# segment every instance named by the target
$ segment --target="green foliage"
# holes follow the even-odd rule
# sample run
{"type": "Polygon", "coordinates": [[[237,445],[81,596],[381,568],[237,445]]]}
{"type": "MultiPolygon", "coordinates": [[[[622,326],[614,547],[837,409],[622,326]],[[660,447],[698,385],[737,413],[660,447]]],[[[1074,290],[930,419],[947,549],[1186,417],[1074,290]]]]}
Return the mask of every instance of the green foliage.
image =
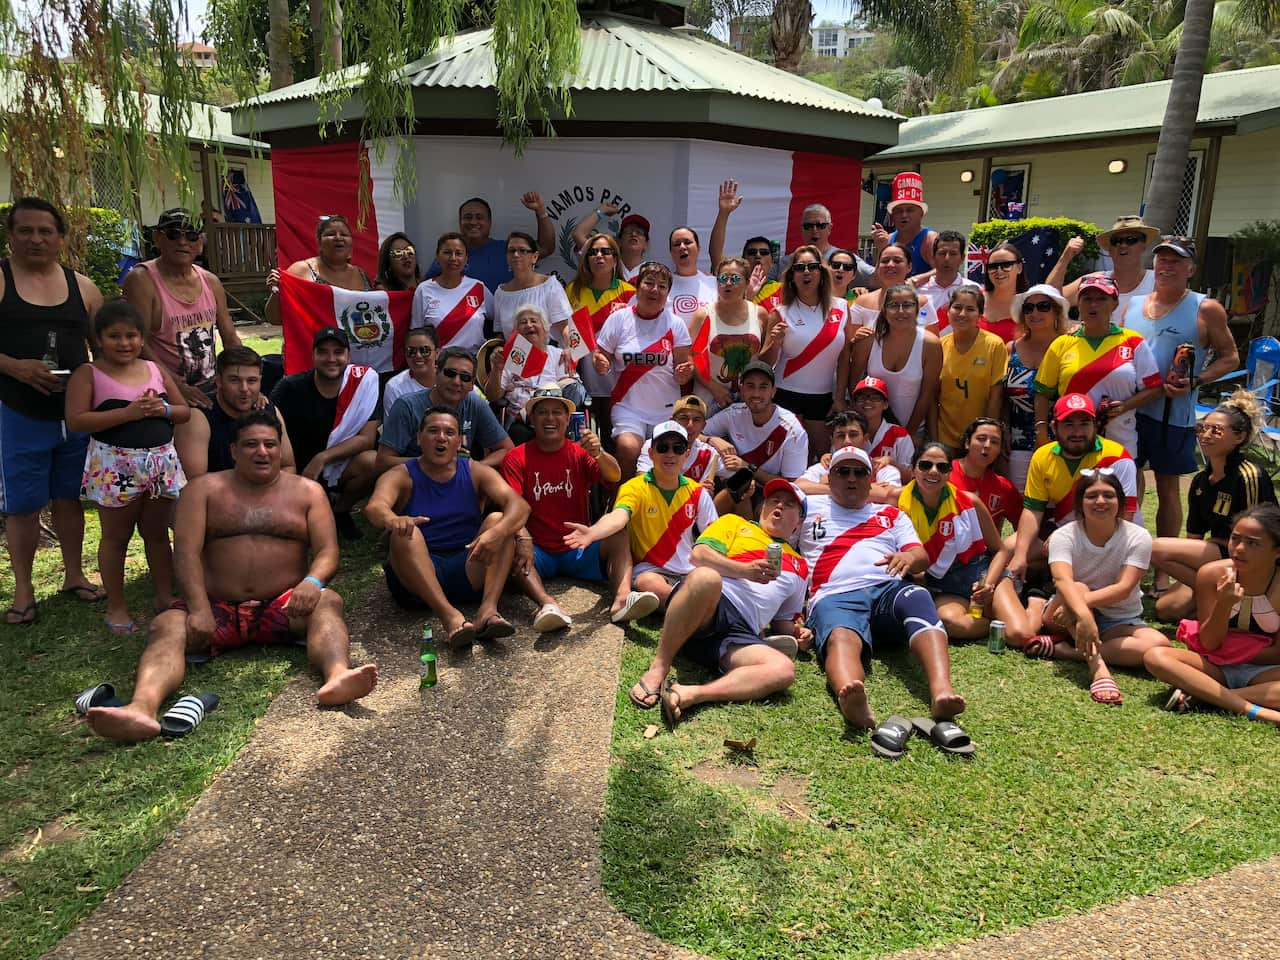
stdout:
{"type": "Polygon", "coordinates": [[[972,224],[969,235],[970,242],[980,246],[991,247],[1002,241],[1010,241],[1031,229],[1046,227],[1056,231],[1059,244],[1064,246],[1069,239],[1077,236],[1085,238],[1085,248],[1068,266],[1067,281],[1073,280],[1087,272],[1101,254],[1096,238],[1103,229],[1094,224],[1069,218],[1050,218],[1036,217],[1016,221],[994,220],[972,224]]]}
{"type": "MultiPolygon", "coordinates": [[[[117,280],[120,271],[119,264],[126,240],[124,223],[118,211],[99,208],[89,208],[84,211],[68,211],[79,215],[68,218],[86,225],[82,242],[76,246],[84,252],[80,256],[70,258],[70,265],[92,279],[106,300],[120,295],[117,280]]],[[[7,216],[12,203],[0,204],[0,256],[8,256],[7,216]]]]}
{"type": "Polygon", "coordinates": [[[1256,261],[1265,260],[1280,265],[1280,219],[1269,221],[1255,221],[1247,224],[1230,236],[1234,251],[1239,258],[1248,261],[1256,261]]]}

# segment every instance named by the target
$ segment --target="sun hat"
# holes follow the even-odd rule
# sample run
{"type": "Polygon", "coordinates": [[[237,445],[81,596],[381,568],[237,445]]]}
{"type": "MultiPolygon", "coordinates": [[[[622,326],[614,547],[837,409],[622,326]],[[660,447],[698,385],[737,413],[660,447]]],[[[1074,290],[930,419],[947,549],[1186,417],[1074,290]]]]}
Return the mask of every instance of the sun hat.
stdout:
{"type": "Polygon", "coordinates": [[[1125,215],[1117,218],[1112,228],[1098,235],[1096,239],[1100,247],[1109,249],[1111,236],[1119,234],[1138,233],[1144,234],[1147,246],[1161,234],[1158,229],[1146,224],[1142,217],[1137,215],[1125,215]]]}

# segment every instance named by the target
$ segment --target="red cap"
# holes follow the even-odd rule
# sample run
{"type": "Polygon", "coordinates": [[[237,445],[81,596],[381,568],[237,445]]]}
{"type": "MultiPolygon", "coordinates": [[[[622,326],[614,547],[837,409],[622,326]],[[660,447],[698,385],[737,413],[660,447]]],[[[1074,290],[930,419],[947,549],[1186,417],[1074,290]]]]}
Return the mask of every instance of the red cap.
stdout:
{"type": "Polygon", "coordinates": [[[854,387],[852,393],[855,394],[860,391],[866,389],[877,391],[888,401],[889,395],[887,383],[882,379],[872,376],[867,376],[857,383],[854,387]]]}
{"type": "Polygon", "coordinates": [[[1084,394],[1072,393],[1063,396],[1056,401],[1053,410],[1053,418],[1055,422],[1063,420],[1076,413],[1085,413],[1091,417],[1096,417],[1096,409],[1094,403],[1090,397],[1084,394]]]}
{"type": "Polygon", "coordinates": [[[650,224],[648,220],[639,214],[632,213],[624,217],[621,222],[619,229],[620,231],[630,225],[634,224],[640,227],[648,239],[650,232],[650,224]]]}
{"type": "Polygon", "coordinates": [[[1088,289],[1098,290],[1109,296],[1119,298],[1118,289],[1113,279],[1105,273],[1091,273],[1079,279],[1078,294],[1088,289]]]}

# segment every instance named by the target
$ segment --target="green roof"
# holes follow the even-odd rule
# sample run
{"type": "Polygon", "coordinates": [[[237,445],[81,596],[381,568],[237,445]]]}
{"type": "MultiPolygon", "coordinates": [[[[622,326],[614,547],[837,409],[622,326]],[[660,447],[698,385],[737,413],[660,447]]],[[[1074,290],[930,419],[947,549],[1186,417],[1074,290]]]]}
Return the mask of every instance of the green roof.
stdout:
{"type": "MultiPolygon", "coordinates": [[[[1159,133],[1172,81],[1156,82],[1059,97],[914,118],[900,126],[898,144],[873,156],[872,160],[1002,152],[1037,145],[1159,133]]],[[[1270,66],[1205,75],[1196,127],[1203,132],[1213,129],[1227,133],[1246,134],[1280,124],[1280,66],[1270,66]]]]}
{"type": "MultiPolygon", "coordinates": [[[[668,28],[617,14],[585,14],[581,27],[581,58],[571,85],[575,121],[694,123],[772,131],[783,142],[792,134],[877,146],[895,143],[900,115],[746,57],[714,42],[693,27],[668,28]]],[[[464,32],[404,69],[414,90],[418,118],[493,118],[495,101],[491,29],[464,32]]],[[[236,110],[236,130],[261,132],[315,124],[315,112],[281,108],[306,104],[325,88],[319,77],[259,96],[236,110]]],[[[358,97],[353,97],[344,119],[359,117],[358,97]]],[[[352,68],[343,79],[358,85],[361,69],[352,68]]]]}

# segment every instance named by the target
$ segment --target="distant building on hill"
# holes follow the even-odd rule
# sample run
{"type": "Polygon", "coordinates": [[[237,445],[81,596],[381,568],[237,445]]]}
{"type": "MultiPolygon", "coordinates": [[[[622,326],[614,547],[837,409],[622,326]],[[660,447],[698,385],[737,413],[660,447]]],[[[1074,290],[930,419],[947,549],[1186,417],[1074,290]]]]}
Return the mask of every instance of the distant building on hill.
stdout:
{"type": "Polygon", "coordinates": [[[216,66],[217,60],[216,49],[211,46],[197,42],[176,44],[176,49],[179,55],[193,63],[197,68],[206,69],[216,66]]]}
{"type": "Polygon", "coordinates": [[[810,28],[812,48],[817,55],[842,59],[855,50],[870,43],[874,38],[875,34],[864,29],[859,25],[851,23],[840,25],[827,20],[810,28]]]}

